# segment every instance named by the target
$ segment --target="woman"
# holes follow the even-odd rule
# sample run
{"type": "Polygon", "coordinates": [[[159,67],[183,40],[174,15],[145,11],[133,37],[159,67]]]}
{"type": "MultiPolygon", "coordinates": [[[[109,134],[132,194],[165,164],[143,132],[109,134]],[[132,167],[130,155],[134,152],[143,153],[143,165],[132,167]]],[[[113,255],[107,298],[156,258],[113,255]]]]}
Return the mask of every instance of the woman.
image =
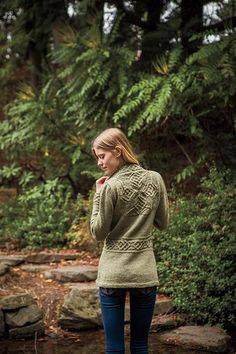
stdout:
{"type": "Polygon", "coordinates": [[[100,301],[106,340],[106,353],[125,353],[124,336],[124,313],[125,297],[128,290],[130,297],[130,349],[132,354],[148,354],[148,336],[156,298],[158,282],[152,239],[150,235],[154,225],[160,229],[165,229],[168,224],[168,201],[164,183],[159,173],[143,169],[136,158],[129,142],[125,135],[120,129],[110,128],[102,132],[93,142],[92,149],[98,165],[106,175],[96,181],[96,192],[94,197],[91,221],[91,234],[99,241],[104,241],[104,245],[98,268],[97,284],[99,288],[100,301]]]}

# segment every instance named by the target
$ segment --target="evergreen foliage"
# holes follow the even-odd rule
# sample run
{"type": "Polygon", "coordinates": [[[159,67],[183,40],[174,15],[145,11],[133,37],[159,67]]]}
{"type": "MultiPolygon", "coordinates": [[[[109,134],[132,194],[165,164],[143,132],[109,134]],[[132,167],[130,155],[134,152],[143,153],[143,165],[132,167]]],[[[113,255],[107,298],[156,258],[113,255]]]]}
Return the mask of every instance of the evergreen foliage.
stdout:
{"type": "MultiPolygon", "coordinates": [[[[28,188],[36,183],[42,181],[46,182],[49,179],[59,178],[70,186],[75,195],[79,188],[76,184],[74,175],[78,176],[82,169],[86,169],[86,162],[80,166],[76,165],[80,155],[84,142],[79,134],[75,134],[71,127],[71,122],[65,119],[62,103],[56,96],[55,89],[57,88],[56,79],[51,79],[43,88],[40,94],[35,93],[31,86],[24,86],[18,94],[18,98],[11,104],[7,105],[7,110],[8,120],[0,121],[0,126],[2,133],[0,143],[3,150],[8,151],[8,158],[9,170],[13,165],[12,174],[16,174],[15,170],[17,167],[18,187],[22,186],[26,187],[26,181],[21,180],[27,174],[33,177],[28,180],[28,188]]],[[[12,179],[6,177],[6,168],[4,166],[0,175],[3,183],[12,179]]]]}
{"type": "MultiPolygon", "coordinates": [[[[193,27],[192,16],[186,26],[180,27],[181,17],[189,11],[177,6],[168,8],[169,4],[144,4],[140,6],[135,2],[130,2],[130,10],[125,4],[110,2],[109,6],[114,9],[113,18],[109,23],[109,30],[104,30],[104,6],[97,7],[97,1],[80,1],[69,5],[59,0],[51,0],[40,8],[38,1],[31,7],[21,0],[2,4],[0,8],[4,45],[1,50],[5,55],[3,74],[6,74],[8,64],[20,67],[25,77],[17,91],[17,100],[10,99],[5,112],[6,119],[1,122],[2,134],[0,141],[1,150],[9,153],[7,164],[17,166],[25,173],[35,173],[35,167],[30,172],[28,160],[32,157],[37,160],[36,177],[39,181],[57,177],[68,180],[75,194],[83,191],[82,183],[74,181],[85,169],[90,174],[95,173],[91,163],[89,143],[97,132],[108,126],[117,125],[128,131],[147,160],[146,166],[163,170],[169,174],[171,170],[179,183],[203,168],[207,159],[214,159],[230,168],[235,166],[235,34],[230,28],[222,27],[222,23],[212,23],[205,32],[196,27],[188,34],[183,33],[184,29],[193,27]],[[150,60],[148,48],[152,43],[155,53],[150,60]],[[210,43],[206,41],[210,35],[220,38],[210,43]],[[68,6],[73,6],[73,15],[68,16],[68,6]],[[170,152],[160,153],[168,143],[170,152]],[[150,149],[155,143],[156,153],[150,154],[150,149]],[[169,17],[165,17],[164,12],[169,9],[169,17]],[[160,15],[154,20],[153,11],[160,15]],[[7,47],[10,54],[7,60],[7,47]],[[50,12],[56,5],[57,10],[50,12]],[[141,56],[137,53],[142,49],[141,56]],[[19,45],[23,40],[24,46],[19,45]]],[[[220,20],[230,16],[230,6],[226,5],[218,13],[220,20]]],[[[2,179],[3,184],[19,183],[20,174],[16,178],[2,179]]],[[[195,15],[207,29],[205,21],[197,10],[195,15]]],[[[91,183],[87,184],[85,192],[89,190],[91,183]]],[[[15,68],[9,75],[16,75],[15,68]]],[[[187,21],[186,16],[181,19],[187,21]]]]}
{"type": "Polygon", "coordinates": [[[221,42],[215,42],[202,47],[183,61],[183,52],[181,46],[177,46],[165,57],[161,57],[154,65],[154,73],[145,76],[131,87],[125,103],[114,115],[114,122],[120,122],[124,119],[130,119],[129,134],[156,127],[159,131],[164,132],[166,139],[170,133],[176,136],[183,136],[190,140],[194,141],[199,150],[192,167],[192,173],[196,170],[193,168],[203,161],[202,157],[208,150],[208,158],[213,155],[220,157],[223,164],[236,167],[235,152],[235,117],[234,113],[235,107],[235,69],[236,65],[235,48],[235,34],[221,38],[221,42]],[[214,123],[211,116],[215,116],[214,123]]]}
{"type": "Polygon", "coordinates": [[[8,243],[11,239],[11,244],[18,248],[25,248],[62,247],[66,242],[65,233],[75,218],[76,209],[71,202],[71,194],[65,186],[59,184],[57,179],[49,180],[45,183],[27,190],[25,193],[15,200],[10,201],[6,204],[0,203],[0,222],[1,226],[0,239],[0,244],[8,243]]]}
{"type": "Polygon", "coordinates": [[[201,185],[202,189],[200,193],[192,199],[176,196],[171,205],[171,222],[168,230],[160,234],[156,232],[155,236],[156,254],[158,262],[157,266],[160,277],[161,290],[171,295],[178,310],[189,313],[193,320],[202,323],[214,324],[218,323],[226,327],[235,326],[236,322],[235,294],[236,284],[235,270],[236,250],[236,224],[235,220],[236,200],[236,191],[235,176],[228,172],[219,172],[212,168],[209,178],[204,178],[201,185]]]}
{"type": "Polygon", "coordinates": [[[58,75],[59,79],[64,80],[66,84],[57,92],[57,96],[64,101],[65,111],[65,118],[73,120],[79,130],[85,131],[88,125],[99,127],[104,127],[108,124],[111,124],[111,118],[114,112],[118,108],[126,94],[129,84],[130,76],[126,74],[134,60],[134,54],[127,46],[117,47],[112,45],[113,32],[102,41],[96,32],[91,32],[91,39],[87,34],[85,39],[79,35],[68,36],[68,32],[63,32],[61,29],[60,34],[62,38],[66,38],[66,45],[61,48],[62,49],[54,54],[54,60],[63,65],[58,75]]]}

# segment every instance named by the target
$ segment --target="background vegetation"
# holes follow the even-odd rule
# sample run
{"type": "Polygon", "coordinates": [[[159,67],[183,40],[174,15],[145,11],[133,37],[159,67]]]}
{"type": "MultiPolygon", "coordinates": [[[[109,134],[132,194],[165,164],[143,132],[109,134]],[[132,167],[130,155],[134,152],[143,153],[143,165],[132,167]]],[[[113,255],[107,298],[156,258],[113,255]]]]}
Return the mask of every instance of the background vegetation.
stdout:
{"type": "Polygon", "coordinates": [[[157,240],[156,251],[163,290],[171,294],[179,308],[192,313],[194,319],[200,322],[221,323],[225,325],[235,324],[233,299],[235,284],[233,272],[235,257],[235,230],[234,211],[236,152],[235,146],[236,126],[235,110],[236,82],[236,65],[235,4],[233,0],[215,1],[199,0],[163,1],[143,1],[51,0],[45,1],[7,0],[0,3],[0,92],[0,188],[17,188],[17,198],[0,204],[0,242],[3,246],[26,247],[81,247],[88,244],[88,222],[94,181],[100,175],[90,153],[91,140],[103,129],[110,126],[119,126],[129,135],[143,166],[159,171],[165,179],[171,199],[171,224],[169,230],[157,240]],[[214,172],[208,173],[214,165],[214,172]]]}
{"type": "Polygon", "coordinates": [[[236,324],[236,306],[235,299],[236,291],[235,260],[236,240],[235,236],[236,230],[236,189],[235,178],[230,171],[222,173],[213,168],[208,177],[202,179],[201,187],[202,191],[193,199],[175,196],[171,206],[171,223],[168,230],[160,234],[155,231],[154,235],[161,290],[171,295],[178,309],[189,313],[192,319],[200,323],[221,324],[228,327],[236,324]]]}

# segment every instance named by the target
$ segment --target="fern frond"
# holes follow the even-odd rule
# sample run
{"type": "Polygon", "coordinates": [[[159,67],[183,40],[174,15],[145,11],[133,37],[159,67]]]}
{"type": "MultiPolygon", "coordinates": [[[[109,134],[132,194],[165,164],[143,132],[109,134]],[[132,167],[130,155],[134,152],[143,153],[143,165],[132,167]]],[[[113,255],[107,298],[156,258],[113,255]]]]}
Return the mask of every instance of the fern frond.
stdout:
{"type": "Polygon", "coordinates": [[[160,77],[148,76],[148,78],[147,79],[139,80],[141,81],[133,85],[128,94],[128,97],[130,97],[136,93],[139,93],[145,91],[150,94],[157,89],[162,82],[162,78],[160,77]]]}
{"type": "Polygon", "coordinates": [[[169,73],[169,68],[168,61],[165,56],[161,55],[163,56],[161,56],[157,59],[155,64],[153,64],[153,66],[156,71],[157,72],[162,75],[168,75],[169,73]]]}
{"type": "Polygon", "coordinates": [[[89,61],[93,61],[95,56],[98,54],[97,49],[95,48],[90,48],[88,49],[78,56],[75,60],[76,64],[83,62],[89,61]]]}
{"type": "Polygon", "coordinates": [[[178,45],[171,51],[170,52],[168,61],[169,71],[171,71],[172,72],[175,68],[179,66],[181,57],[183,51],[182,46],[178,45]]]}
{"type": "Polygon", "coordinates": [[[182,75],[177,74],[174,74],[170,75],[170,81],[176,88],[179,92],[183,92],[186,86],[186,84],[183,77],[182,76],[182,75]]]}
{"type": "Polygon", "coordinates": [[[227,79],[234,78],[236,73],[235,72],[235,65],[233,61],[231,55],[230,57],[229,53],[225,53],[220,59],[219,63],[219,67],[223,76],[227,79]]]}
{"type": "Polygon", "coordinates": [[[68,48],[75,48],[77,44],[78,32],[75,31],[69,24],[63,23],[58,23],[56,27],[54,29],[54,34],[59,42],[68,48]]]}
{"type": "Polygon", "coordinates": [[[20,100],[25,101],[29,101],[35,98],[35,93],[33,87],[25,83],[22,83],[18,85],[18,90],[17,96],[20,100]]]}
{"type": "Polygon", "coordinates": [[[218,44],[214,43],[202,47],[196,52],[189,56],[186,61],[187,63],[187,64],[191,65],[195,63],[196,62],[201,62],[206,61],[209,57],[213,57],[214,55],[218,56],[219,51],[219,47],[218,44]]]}
{"type": "Polygon", "coordinates": [[[114,43],[118,36],[119,35],[120,27],[121,22],[124,17],[124,15],[122,14],[117,14],[114,21],[113,20],[113,25],[111,30],[109,34],[108,36],[107,34],[107,41],[109,45],[112,45],[114,43]]]}
{"type": "Polygon", "coordinates": [[[160,90],[155,96],[153,100],[153,105],[149,104],[149,108],[147,111],[148,115],[147,116],[147,122],[148,122],[155,120],[156,122],[160,122],[159,121],[164,114],[166,110],[167,105],[171,96],[172,90],[172,86],[170,81],[166,81],[160,90]]]}

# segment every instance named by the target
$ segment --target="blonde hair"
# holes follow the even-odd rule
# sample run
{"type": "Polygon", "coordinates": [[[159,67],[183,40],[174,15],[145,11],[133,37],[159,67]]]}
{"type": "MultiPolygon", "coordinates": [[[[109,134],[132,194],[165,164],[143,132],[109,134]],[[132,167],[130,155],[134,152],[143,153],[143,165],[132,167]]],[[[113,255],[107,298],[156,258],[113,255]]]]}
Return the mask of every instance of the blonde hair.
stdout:
{"type": "Polygon", "coordinates": [[[92,144],[92,149],[93,155],[94,155],[96,159],[97,157],[95,153],[94,148],[101,148],[105,150],[111,151],[116,149],[118,146],[121,150],[122,157],[125,162],[126,162],[134,164],[139,164],[139,163],[128,140],[126,136],[120,129],[116,128],[108,128],[96,137],[92,144]]]}

